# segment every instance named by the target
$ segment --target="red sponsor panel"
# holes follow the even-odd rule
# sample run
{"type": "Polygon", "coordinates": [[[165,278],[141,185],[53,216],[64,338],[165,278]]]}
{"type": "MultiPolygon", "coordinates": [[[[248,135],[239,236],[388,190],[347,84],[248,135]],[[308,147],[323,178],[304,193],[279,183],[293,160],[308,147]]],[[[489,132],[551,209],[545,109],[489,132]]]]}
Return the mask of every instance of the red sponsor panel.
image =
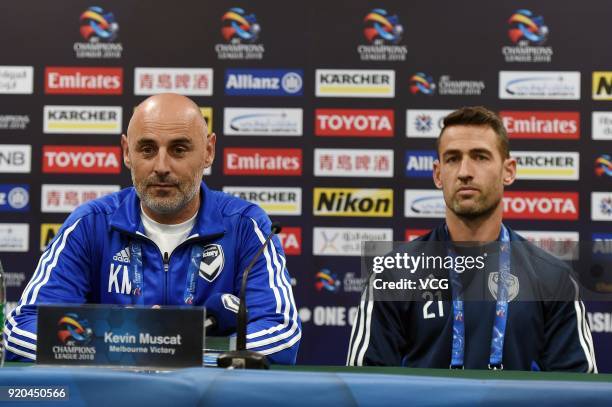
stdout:
{"type": "Polygon", "coordinates": [[[293,148],[282,149],[272,148],[224,148],[224,174],[229,175],[243,175],[298,176],[302,174],[302,150],[293,148]]]}
{"type": "Polygon", "coordinates": [[[42,169],[43,173],[73,173],[96,174],[116,174],[120,173],[121,167],[121,149],[117,146],[63,146],[48,145],[43,147],[43,164],[42,169]]]}
{"type": "Polygon", "coordinates": [[[406,229],[405,232],[405,241],[411,241],[430,232],[430,229],[406,229]]]}
{"type": "Polygon", "coordinates": [[[70,94],[93,95],[121,95],[123,90],[123,68],[117,67],[45,67],[45,94],[70,94]]]}
{"type": "Polygon", "coordinates": [[[282,245],[285,255],[301,255],[302,246],[302,242],[301,227],[283,227],[281,232],[278,235],[282,245]]]}
{"type": "Polygon", "coordinates": [[[567,112],[559,111],[499,111],[500,115],[507,130],[509,137],[515,139],[525,138],[534,139],[580,139],[580,114],[576,111],[567,112]]]}
{"type": "Polygon", "coordinates": [[[370,137],[393,137],[394,133],[394,110],[388,109],[315,109],[315,135],[320,136],[347,136],[370,137]]]}
{"type": "Polygon", "coordinates": [[[505,191],[503,199],[504,219],[533,219],[556,220],[578,220],[579,216],[579,194],[575,192],[528,191],[505,191]]]}

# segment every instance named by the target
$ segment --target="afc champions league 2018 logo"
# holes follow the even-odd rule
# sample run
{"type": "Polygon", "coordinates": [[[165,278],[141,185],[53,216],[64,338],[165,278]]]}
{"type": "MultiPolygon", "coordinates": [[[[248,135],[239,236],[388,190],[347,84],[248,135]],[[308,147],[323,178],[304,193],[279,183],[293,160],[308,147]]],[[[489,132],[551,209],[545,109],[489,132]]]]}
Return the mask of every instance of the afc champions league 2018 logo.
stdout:
{"type": "Polygon", "coordinates": [[[80,15],[80,33],[84,40],[91,42],[112,42],[117,38],[119,27],[112,12],[108,12],[100,7],[92,6],[80,15]]]}
{"type": "Polygon", "coordinates": [[[226,42],[239,43],[253,43],[257,41],[261,30],[260,26],[257,22],[255,14],[247,14],[244,9],[235,7],[228,10],[222,17],[222,23],[221,34],[226,42]]]}
{"type": "Polygon", "coordinates": [[[403,26],[399,23],[399,19],[397,15],[389,15],[385,9],[375,8],[364,17],[364,35],[367,41],[371,44],[381,43],[382,44],[398,44],[401,40],[403,32],[403,26]]]}
{"type": "Polygon", "coordinates": [[[542,45],[545,43],[549,33],[548,27],[544,24],[544,20],[542,16],[537,16],[529,10],[525,9],[519,9],[509,18],[508,23],[510,26],[508,33],[509,37],[513,44],[516,44],[520,41],[526,41],[530,44],[535,45],[542,45]]]}
{"type": "Polygon", "coordinates": [[[413,94],[418,94],[433,95],[435,91],[436,87],[432,77],[423,72],[419,72],[410,77],[410,92],[413,94]]]}
{"type": "Polygon", "coordinates": [[[66,313],[58,322],[58,337],[62,344],[69,346],[83,346],[87,345],[91,342],[94,333],[87,320],[79,317],[76,313],[66,313]]]}

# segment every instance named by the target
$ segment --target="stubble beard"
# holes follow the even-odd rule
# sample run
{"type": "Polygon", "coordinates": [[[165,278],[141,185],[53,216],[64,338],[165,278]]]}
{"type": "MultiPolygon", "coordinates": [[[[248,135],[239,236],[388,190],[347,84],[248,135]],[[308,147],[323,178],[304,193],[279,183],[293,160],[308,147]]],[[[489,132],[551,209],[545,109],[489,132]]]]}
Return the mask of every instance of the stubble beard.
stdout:
{"type": "Polygon", "coordinates": [[[139,182],[136,181],[134,171],[131,171],[132,182],[141,201],[142,205],[154,212],[164,215],[178,213],[188,205],[196,196],[199,190],[200,185],[197,179],[194,178],[193,183],[180,183],[179,180],[167,177],[161,178],[157,176],[148,177],[139,182]],[[176,194],[165,196],[155,196],[147,187],[152,184],[158,183],[168,183],[176,185],[176,194]]]}

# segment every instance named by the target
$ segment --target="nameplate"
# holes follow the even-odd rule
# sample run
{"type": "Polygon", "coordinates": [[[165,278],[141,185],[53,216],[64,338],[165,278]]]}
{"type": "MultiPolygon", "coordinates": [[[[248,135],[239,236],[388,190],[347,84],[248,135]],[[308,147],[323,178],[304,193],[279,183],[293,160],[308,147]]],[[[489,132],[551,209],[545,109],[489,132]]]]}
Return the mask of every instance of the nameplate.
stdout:
{"type": "Polygon", "coordinates": [[[140,307],[124,307],[113,305],[42,305],[38,307],[37,344],[37,364],[158,367],[168,367],[172,368],[196,366],[202,366],[202,351],[204,347],[204,309],[200,307],[181,308],[177,307],[168,307],[156,309],[140,307]]]}

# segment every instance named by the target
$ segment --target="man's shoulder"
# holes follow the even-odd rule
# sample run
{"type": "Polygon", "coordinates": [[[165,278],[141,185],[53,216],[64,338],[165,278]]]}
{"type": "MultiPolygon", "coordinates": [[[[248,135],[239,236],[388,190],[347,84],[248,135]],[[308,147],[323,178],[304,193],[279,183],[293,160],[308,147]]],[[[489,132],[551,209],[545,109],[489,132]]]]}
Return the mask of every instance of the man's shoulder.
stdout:
{"type": "Polygon", "coordinates": [[[214,198],[220,212],[223,217],[227,217],[244,216],[254,218],[258,218],[263,215],[265,216],[263,209],[256,204],[222,191],[214,190],[210,190],[210,192],[214,198]]]}

